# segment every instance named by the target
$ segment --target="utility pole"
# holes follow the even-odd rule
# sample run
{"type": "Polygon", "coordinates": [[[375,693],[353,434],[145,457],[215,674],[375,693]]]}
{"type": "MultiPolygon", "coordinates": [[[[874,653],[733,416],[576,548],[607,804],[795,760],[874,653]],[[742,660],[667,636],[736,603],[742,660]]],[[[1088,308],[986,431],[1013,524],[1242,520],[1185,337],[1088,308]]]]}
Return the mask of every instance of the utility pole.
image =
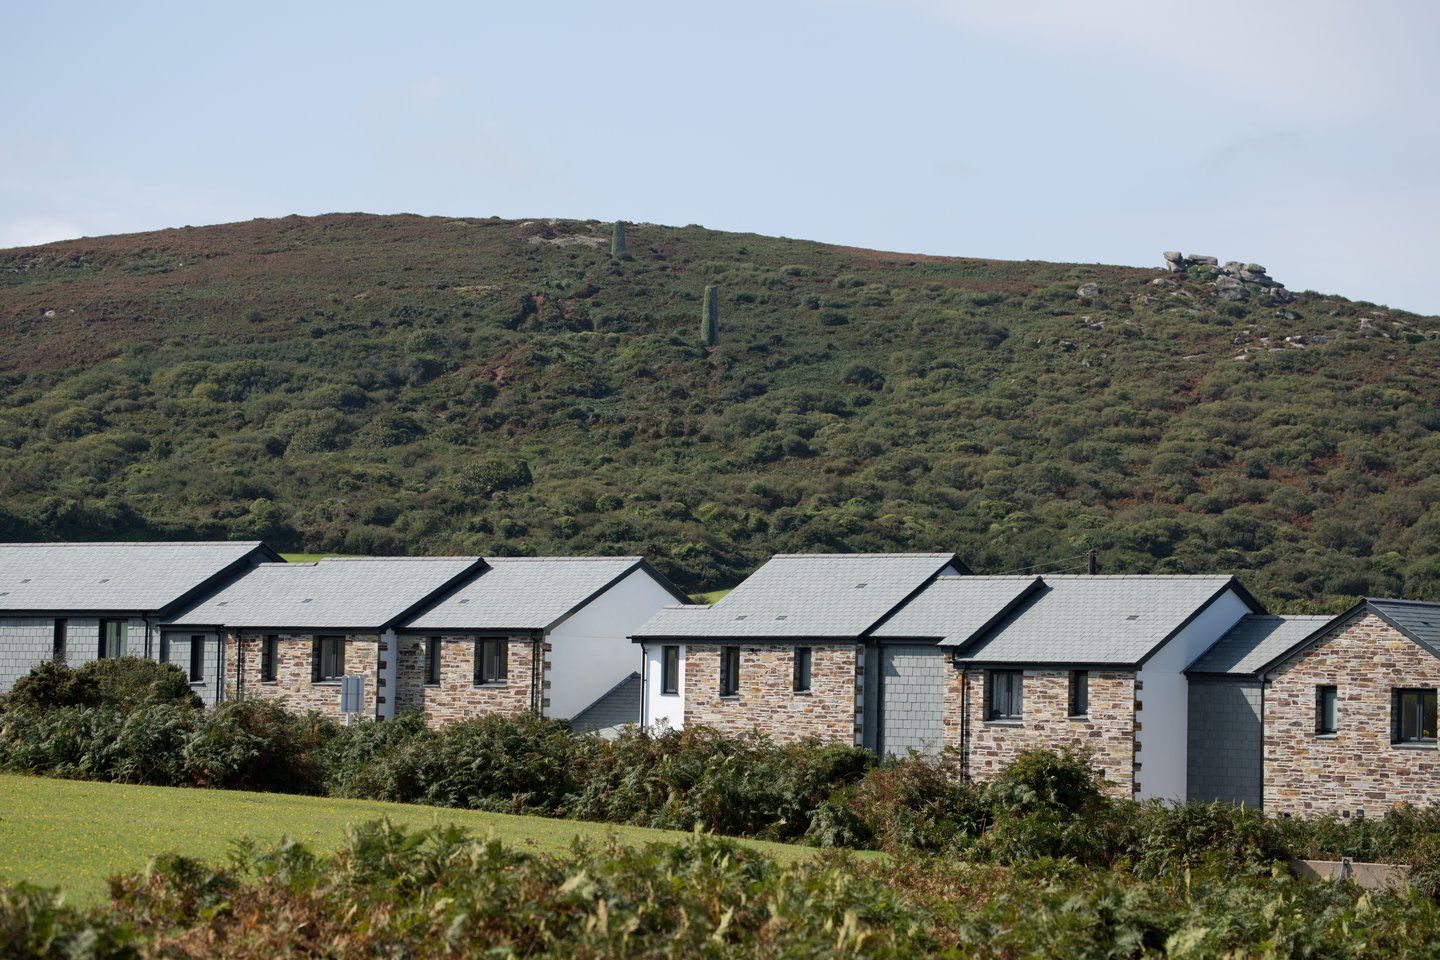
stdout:
{"type": "Polygon", "coordinates": [[[1097,552],[1095,548],[1091,548],[1087,551],[1086,558],[1086,566],[1087,574],[1093,576],[1098,573],[1097,552]]]}

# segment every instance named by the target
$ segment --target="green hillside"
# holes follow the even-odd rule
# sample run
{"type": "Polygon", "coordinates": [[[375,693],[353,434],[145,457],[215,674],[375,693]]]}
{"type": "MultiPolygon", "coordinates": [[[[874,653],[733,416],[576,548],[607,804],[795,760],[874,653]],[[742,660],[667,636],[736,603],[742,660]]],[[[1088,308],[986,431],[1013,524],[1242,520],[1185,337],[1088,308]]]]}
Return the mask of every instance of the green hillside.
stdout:
{"type": "Polygon", "coordinates": [[[314,552],[644,552],[693,591],[729,585],[772,551],[954,549],[988,573],[1071,558],[1095,546],[1107,571],[1240,570],[1264,598],[1290,608],[1367,592],[1440,598],[1440,477],[1439,320],[1320,294],[1224,301],[1201,266],[1174,288],[1154,285],[1158,269],[922,257],[707,230],[631,224],[626,254],[611,256],[609,223],[328,215],[84,240],[0,253],[0,536],[32,538],[259,536],[286,550],[314,552]],[[711,283],[719,296],[718,345],[701,340],[700,297],[711,283]]]}

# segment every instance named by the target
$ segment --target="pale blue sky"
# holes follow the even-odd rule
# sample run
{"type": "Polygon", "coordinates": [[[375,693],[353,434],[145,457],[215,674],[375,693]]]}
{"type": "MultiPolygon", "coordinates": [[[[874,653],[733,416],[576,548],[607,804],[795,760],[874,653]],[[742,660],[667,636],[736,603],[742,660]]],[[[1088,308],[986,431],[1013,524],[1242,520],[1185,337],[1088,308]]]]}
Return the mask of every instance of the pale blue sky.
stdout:
{"type": "Polygon", "coordinates": [[[1169,247],[1262,263],[1284,283],[1440,314],[1440,4],[1429,2],[1045,0],[784,0],[727,2],[285,3],[191,3],[66,3],[11,6],[0,30],[0,77],[7,95],[0,130],[0,245],[258,217],[354,210],[476,216],[612,218],[751,231],[922,253],[1154,265],[1169,247]]]}

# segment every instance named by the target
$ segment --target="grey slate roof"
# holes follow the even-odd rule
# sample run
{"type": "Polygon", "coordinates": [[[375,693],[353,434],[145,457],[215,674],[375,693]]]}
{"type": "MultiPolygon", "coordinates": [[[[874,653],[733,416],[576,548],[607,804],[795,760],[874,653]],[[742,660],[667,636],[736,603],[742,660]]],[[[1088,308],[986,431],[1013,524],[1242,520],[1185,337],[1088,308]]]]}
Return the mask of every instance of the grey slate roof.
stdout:
{"type": "Polygon", "coordinates": [[[1249,597],[1230,576],[1154,575],[1045,575],[1043,584],[1020,608],[969,645],[960,648],[960,660],[981,663],[1136,665],[1228,586],[1249,597]]]}
{"type": "Polygon", "coordinates": [[[639,556],[622,557],[538,558],[486,558],[492,569],[401,626],[405,631],[505,630],[549,630],[592,597],[645,563],[639,556]]]}
{"type": "Polygon", "coordinates": [[[376,632],[411,612],[415,607],[461,579],[484,568],[484,561],[477,557],[388,557],[384,558],[329,558],[310,563],[261,563],[225,589],[172,619],[173,625],[194,627],[216,625],[239,629],[284,629],[349,632],[376,632]]]}
{"type": "Polygon", "coordinates": [[[952,554],[929,553],[923,554],[826,554],[774,556],[722,599],[710,606],[682,605],[663,609],[633,635],[635,639],[706,638],[727,639],[856,638],[948,566],[962,572],[965,568],[952,554]]]}
{"type": "Polygon", "coordinates": [[[1334,620],[1332,616],[1285,616],[1253,614],[1244,617],[1186,669],[1188,673],[1251,675],[1268,663],[1334,620]]]}
{"type": "Polygon", "coordinates": [[[276,557],[259,541],[201,541],[193,542],[24,543],[0,544],[0,611],[33,611],[160,612],[219,573],[255,554],[262,558],[276,557]]]}
{"type": "Polygon", "coordinates": [[[954,644],[968,640],[1023,598],[1027,593],[1044,583],[1040,576],[949,576],[937,578],[870,632],[870,636],[883,639],[939,639],[954,644]]]}
{"type": "Polygon", "coordinates": [[[614,739],[625,725],[639,723],[640,718],[643,684],[639,673],[632,672],[630,675],[571,720],[571,728],[581,732],[595,732],[607,739],[614,739]]]}

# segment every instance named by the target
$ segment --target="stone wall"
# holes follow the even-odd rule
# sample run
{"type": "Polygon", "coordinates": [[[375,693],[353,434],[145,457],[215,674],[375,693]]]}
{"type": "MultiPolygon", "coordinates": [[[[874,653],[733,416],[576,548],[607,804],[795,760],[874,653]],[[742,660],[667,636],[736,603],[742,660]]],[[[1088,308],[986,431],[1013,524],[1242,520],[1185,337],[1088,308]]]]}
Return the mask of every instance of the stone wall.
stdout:
{"type": "Polygon", "coordinates": [[[1217,801],[1240,804],[1259,810],[1262,804],[1263,752],[1262,694],[1259,682],[1248,678],[1229,679],[1194,677],[1188,683],[1187,761],[1187,800],[1202,802],[1217,801]]]}
{"type": "MultiPolygon", "coordinates": [[[[238,639],[232,634],[225,643],[227,699],[237,697],[275,699],[288,709],[300,712],[312,711],[338,718],[342,716],[340,681],[312,682],[313,635],[279,635],[276,662],[276,681],[261,682],[262,636],[248,635],[238,639]]],[[[364,677],[365,706],[359,717],[374,718],[379,644],[377,635],[347,636],[345,656],[345,672],[364,677]]]]}
{"type": "Polygon", "coordinates": [[[783,743],[813,737],[829,743],[854,744],[856,732],[856,699],[857,649],[855,643],[807,644],[813,650],[811,692],[793,692],[793,646],[788,644],[741,645],[738,696],[719,697],[720,644],[687,643],[684,677],[684,723],[705,725],[736,735],[758,730],[783,743]]]}
{"type": "Polygon", "coordinates": [[[944,705],[945,746],[960,747],[962,724],[962,691],[967,695],[969,753],[965,766],[969,776],[980,781],[994,778],[1024,750],[1036,748],[1055,749],[1074,747],[1091,754],[1093,765],[1109,784],[1109,792],[1118,798],[1129,798],[1133,793],[1135,765],[1135,682],[1133,673],[1092,671],[1089,675],[1089,715],[1083,718],[1069,718],[1069,671],[1059,670],[1024,670],[1022,719],[1017,722],[985,721],[985,670],[973,669],[963,673],[952,666],[947,671],[944,705]]]}
{"type": "Polygon", "coordinates": [[[1391,701],[1394,688],[1440,687],[1440,661],[1368,611],[1362,611],[1331,629],[1318,643],[1276,669],[1271,675],[1265,695],[1265,753],[1264,806],[1267,813],[1307,816],[1363,810],[1366,816],[1378,816],[1402,801],[1428,805],[1440,797],[1440,754],[1434,745],[1415,747],[1391,744],[1391,701]],[[1330,737],[1316,734],[1316,686],[1337,686],[1337,732],[1330,737]]]}
{"type": "Polygon", "coordinates": [[[445,636],[441,638],[440,683],[425,683],[425,637],[403,635],[399,640],[397,712],[422,712],[428,725],[433,727],[474,716],[493,714],[514,716],[531,709],[533,643],[529,637],[511,638],[508,645],[506,679],[503,684],[474,685],[475,655],[475,637],[445,636]]]}

